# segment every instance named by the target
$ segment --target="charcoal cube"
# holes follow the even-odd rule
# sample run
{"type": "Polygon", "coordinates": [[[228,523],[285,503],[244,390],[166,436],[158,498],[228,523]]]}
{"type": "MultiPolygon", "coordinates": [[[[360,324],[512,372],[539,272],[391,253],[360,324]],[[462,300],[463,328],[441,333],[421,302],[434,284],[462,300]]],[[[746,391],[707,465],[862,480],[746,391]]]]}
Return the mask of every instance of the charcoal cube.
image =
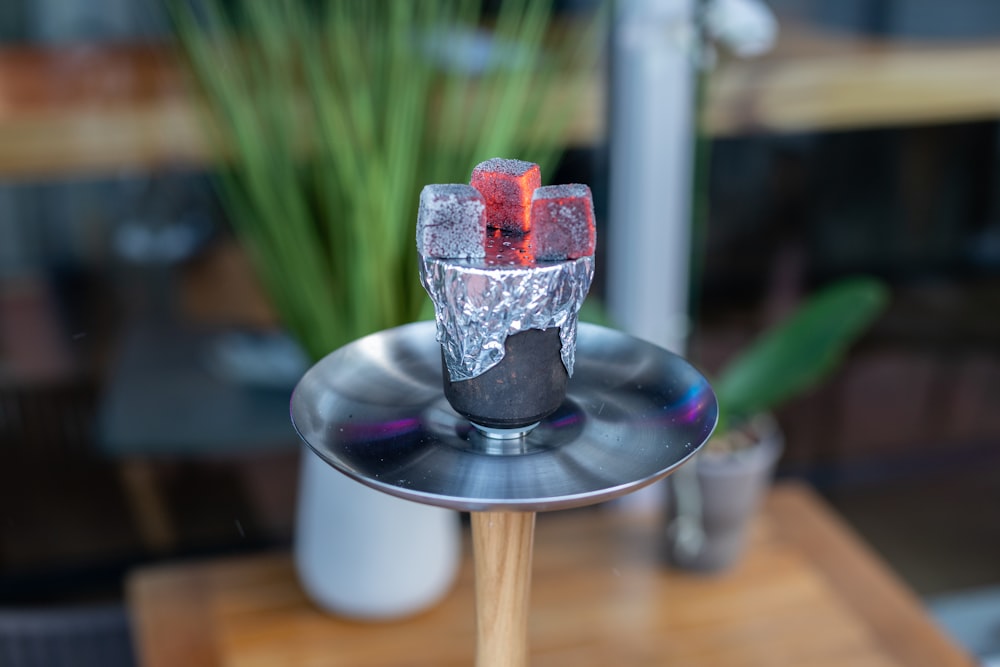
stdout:
{"type": "Polygon", "coordinates": [[[486,202],[487,212],[487,225],[491,228],[522,234],[530,230],[530,210],[532,195],[540,185],[540,169],[537,164],[513,159],[494,158],[478,164],[472,172],[471,185],[481,192],[486,202]]]}
{"type": "Polygon", "coordinates": [[[537,188],[534,192],[531,204],[532,247],[537,260],[565,260],[594,255],[596,240],[596,231],[591,191],[588,186],[580,184],[568,184],[537,188]]]}
{"type": "Polygon", "coordinates": [[[417,250],[423,257],[443,259],[481,258],[485,256],[486,224],[486,205],[482,194],[474,187],[463,184],[432,184],[424,187],[420,195],[417,223],[417,250]]]}

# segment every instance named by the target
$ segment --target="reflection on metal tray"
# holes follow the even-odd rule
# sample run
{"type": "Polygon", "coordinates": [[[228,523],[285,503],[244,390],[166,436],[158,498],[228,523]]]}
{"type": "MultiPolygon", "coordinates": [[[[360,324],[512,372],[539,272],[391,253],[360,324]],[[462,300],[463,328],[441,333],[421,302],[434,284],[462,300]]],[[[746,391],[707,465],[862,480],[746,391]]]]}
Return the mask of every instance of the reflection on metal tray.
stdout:
{"type": "Polygon", "coordinates": [[[592,325],[580,325],[576,369],[563,406],[531,432],[514,454],[505,449],[490,454],[476,431],[452,410],[443,396],[441,358],[433,323],[423,322],[387,330],[358,340],[325,357],[304,375],[292,397],[292,419],[299,434],[326,461],[348,475],[381,491],[420,502],[463,510],[545,510],[579,506],[617,497],[662,477],[689,458],[708,437],[717,422],[717,401],[706,380],[682,358],[616,331],[592,325]]]}

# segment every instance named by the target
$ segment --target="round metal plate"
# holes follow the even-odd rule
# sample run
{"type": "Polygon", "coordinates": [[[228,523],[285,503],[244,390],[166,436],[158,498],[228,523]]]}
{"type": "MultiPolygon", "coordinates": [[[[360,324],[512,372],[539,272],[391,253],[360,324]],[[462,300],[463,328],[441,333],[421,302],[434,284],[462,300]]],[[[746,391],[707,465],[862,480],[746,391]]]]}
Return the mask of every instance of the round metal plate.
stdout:
{"type": "Polygon", "coordinates": [[[585,505],[618,497],[665,476],[691,456],[709,438],[719,416],[716,398],[706,380],[687,361],[655,346],[610,329],[580,323],[575,368],[563,405],[526,437],[512,442],[487,439],[451,409],[443,395],[441,357],[433,322],[420,322],[376,333],[353,342],[322,359],[303,376],[291,398],[291,419],[301,438],[329,464],[353,478],[383,492],[422,503],[468,511],[503,510],[543,511],[585,505]]]}

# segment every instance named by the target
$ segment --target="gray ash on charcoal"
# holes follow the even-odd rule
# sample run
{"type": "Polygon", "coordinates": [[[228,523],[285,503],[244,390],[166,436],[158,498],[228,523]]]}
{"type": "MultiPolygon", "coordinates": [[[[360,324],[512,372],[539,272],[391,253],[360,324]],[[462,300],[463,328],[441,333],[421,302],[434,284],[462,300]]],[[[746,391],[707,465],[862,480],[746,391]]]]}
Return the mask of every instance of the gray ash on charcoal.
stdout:
{"type": "Polygon", "coordinates": [[[594,254],[596,237],[592,196],[589,188],[581,183],[541,187],[535,190],[532,197],[530,216],[532,227],[532,237],[534,253],[538,260],[561,260],[594,254]]]}
{"type": "Polygon", "coordinates": [[[421,256],[443,258],[481,258],[486,256],[486,248],[483,241],[486,231],[486,204],[481,193],[470,185],[460,184],[432,184],[424,187],[420,195],[417,226],[417,248],[421,256]]]}

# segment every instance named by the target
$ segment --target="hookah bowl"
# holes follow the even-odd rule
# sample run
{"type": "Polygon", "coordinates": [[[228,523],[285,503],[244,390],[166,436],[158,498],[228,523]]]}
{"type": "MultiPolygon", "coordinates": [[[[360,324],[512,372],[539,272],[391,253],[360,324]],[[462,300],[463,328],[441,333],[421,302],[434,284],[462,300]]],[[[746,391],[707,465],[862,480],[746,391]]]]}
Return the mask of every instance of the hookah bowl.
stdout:
{"type": "Polygon", "coordinates": [[[436,305],[436,322],[413,323],[367,336],[334,351],[306,372],[290,401],[292,421],[301,438],[329,465],[376,490],[416,502],[471,512],[476,579],[477,667],[520,667],[528,663],[527,622],[535,512],[584,506],[616,498],[665,477],[692,456],[707,441],[718,419],[718,404],[706,379],[681,357],[616,331],[575,321],[593,271],[593,215],[586,186],[538,187],[537,165],[513,160],[490,160],[474,169],[471,185],[427,186],[421,196],[417,243],[421,256],[421,279],[436,305]]]}

